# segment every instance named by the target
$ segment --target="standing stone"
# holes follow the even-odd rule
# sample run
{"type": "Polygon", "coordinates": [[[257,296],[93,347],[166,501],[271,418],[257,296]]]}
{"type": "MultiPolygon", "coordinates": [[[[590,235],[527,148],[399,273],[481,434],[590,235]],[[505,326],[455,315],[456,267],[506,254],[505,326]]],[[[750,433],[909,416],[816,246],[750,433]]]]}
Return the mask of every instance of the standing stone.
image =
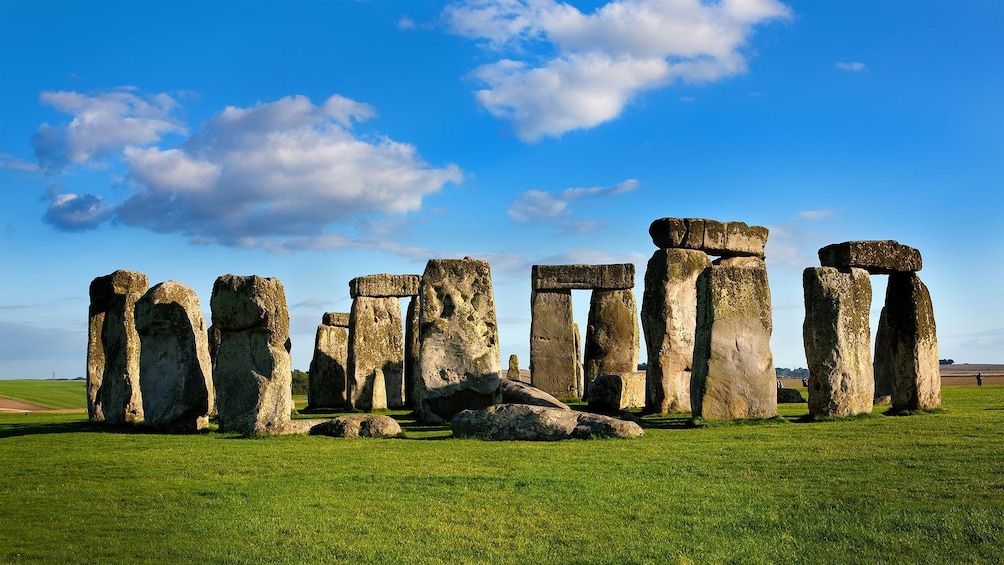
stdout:
{"type": "Polygon", "coordinates": [[[340,410],[346,408],[347,363],[349,314],[329,312],[322,319],[322,324],[317,327],[313,356],[309,367],[307,405],[309,409],[331,408],[340,410]]]}
{"type": "Polygon", "coordinates": [[[644,406],[646,390],[646,374],[643,370],[625,373],[601,375],[596,378],[591,385],[588,404],[591,410],[596,412],[615,415],[628,408],[639,408],[644,406]]]}
{"type": "Polygon", "coordinates": [[[141,341],[140,362],[140,380],[145,424],[160,430],[175,432],[192,432],[205,428],[208,422],[208,414],[214,402],[214,392],[206,326],[197,295],[191,288],[174,281],[166,281],[153,287],[137,301],[135,310],[137,331],[141,341]]]}
{"type": "Polygon", "coordinates": [[[145,274],[133,271],[119,270],[107,275],[93,279],[89,288],[90,301],[89,312],[87,361],[87,387],[89,420],[97,422],[103,421],[115,424],[143,420],[143,408],[139,381],[140,367],[140,340],[135,328],[134,307],[136,302],[148,288],[148,279],[145,274]]]}
{"type": "Polygon", "coordinates": [[[936,329],[932,303],[928,289],[915,273],[894,273],[889,276],[885,302],[888,337],[885,345],[888,349],[886,355],[893,375],[892,410],[898,411],[939,408],[941,400],[940,390],[941,386],[938,357],[936,329]]]}
{"type": "Polygon", "coordinates": [[[386,399],[382,402],[393,408],[404,407],[404,342],[400,300],[396,297],[380,297],[358,296],[353,301],[351,309],[348,356],[348,391],[349,401],[352,409],[367,411],[374,409],[374,381],[377,368],[383,372],[386,386],[386,399]]]}
{"type": "Polygon", "coordinates": [[[720,420],[773,417],[776,413],[776,376],[769,342],[772,330],[770,289],[765,265],[759,260],[759,266],[714,265],[706,269],[697,279],[698,307],[691,394],[692,416],[712,420],[720,420]]]}
{"type": "Polygon", "coordinates": [[[419,362],[419,301],[417,296],[413,296],[409,300],[406,310],[405,328],[404,375],[403,374],[405,400],[404,405],[408,408],[414,408],[415,385],[419,362]]]}
{"type": "Polygon", "coordinates": [[[803,271],[803,286],[806,315],[803,326],[803,341],[809,370],[808,395],[809,414],[817,416],[845,416],[871,412],[873,404],[874,382],[870,351],[871,346],[869,317],[872,295],[868,271],[856,268],[841,270],[830,267],[810,267],[803,271]]]}
{"type": "Polygon", "coordinates": [[[531,385],[557,397],[575,396],[577,392],[576,373],[577,353],[574,340],[571,290],[558,290],[556,291],[533,291],[531,297],[530,367],[531,385]]]}
{"type": "Polygon", "coordinates": [[[690,412],[691,408],[690,390],[697,314],[697,278],[710,264],[708,256],[702,251],[682,249],[657,250],[649,261],[646,272],[641,314],[647,350],[646,389],[646,411],[657,413],[690,412]]]}
{"type": "Polygon", "coordinates": [[[572,323],[575,363],[576,387],[575,397],[580,398],[585,395],[585,387],[583,362],[580,329],[578,323],[572,323]]]}
{"type": "Polygon", "coordinates": [[[509,367],[507,373],[507,379],[513,381],[521,381],[521,377],[520,373],[518,357],[516,354],[511,354],[509,358],[509,367]]]}
{"type": "Polygon", "coordinates": [[[637,370],[640,349],[638,311],[633,290],[592,290],[585,343],[584,366],[584,378],[587,397],[591,382],[599,375],[632,372],[637,370]]]}
{"type": "Polygon", "coordinates": [[[248,435],[281,432],[288,424],[292,408],[291,389],[291,368],[289,352],[289,317],[284,289],[279,279],[254,276],[223,275],[215,281],[211,301],[212,321],[220,336],[219,348],[213,374],[216,388],[219,429],[223,432],[236,432],[248,435]]]}
{"type": "Polygon", "coordinates": [[[375,369],[373,373],[373,378],[371,402],[370,410],[386,410],[388,407],[386,380],[382,369],[375,369]]]}
{"type": "Polygon", "coordinates": [[[500,357],[496,316],[490,270],[488,262],[466,258],[462,260],[435,259],[428,262],[420,286],[420,373],[416,389],[416,406],[421,421],[448,420],[461,410],[483,408],[496,403],[500,399],[499,386],[500,357]]]}
{"type": "Polygon", "coordinates": [[[890,338],[886,309],[883,305],[876,330],[873,368],[874,376],[874,398],[873,403],[877,405],[885,405],[891,403],[894,380],[892,361],[890,357],[892,349],[890,338]]]}

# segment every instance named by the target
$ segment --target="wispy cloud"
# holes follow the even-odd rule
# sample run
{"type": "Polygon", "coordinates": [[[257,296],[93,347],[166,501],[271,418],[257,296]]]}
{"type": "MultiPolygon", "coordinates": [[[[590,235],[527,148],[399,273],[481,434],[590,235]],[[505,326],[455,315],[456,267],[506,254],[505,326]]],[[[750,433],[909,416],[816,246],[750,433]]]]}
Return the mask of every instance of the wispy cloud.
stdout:
{"type": "Polygon", "coordinates": [[[496,61],[474,69],[473,76],[487,86],[476,92],[477,99],[492,115],[511,122],[518,136],[525,142],[535,142],[547,136],[559,136],[568,131],[589,128],[618,117],[625,106],[638,94],[677,81],[703,84],[747,71],[744,49],[756,25],[790,17],[791,11],[777,0],[753,0],[707,3],[696,0],[613,0],[587,15],[569,4],[552,0],[468,0],[449,5],[443,13],[453,33],[480,41],[483,46],[498,57],[496,61]]]}
{"type": "Polygon", "coordinates": [[[6,153],[0,153],[0,169],[5,169],[34,172],[39,170],[39,166],[33,163],[26,162],[6,153]]]}
{"type": "Polygon", "coordinates": [[[860,72],[865,70],[866,66],[863,62],[836,62],[835,64],[837,68],[844,71],[853,72],[860,72]]]}
{"type": "Polygon", "coordinates": [[[834,217],[834,212],[830,210],[807,210],[799,213],[786,222],[769,226],[769,234],[766,251],[766,258],[769,267],[799,271],[811,265],[818,265],[818,249],[833,241],[826,241],[827,235],[818,224],[834,217]]]}
{"type": "Polygon", "coordinates": [[[306,299],[290,305],[290,308],[302,308],[319,309],[334,304],[334,302],[330,300],[317,297],[310,297],[306,299]]]}
{"type": "Polygon", "coordinates": [[[573,218],[575,211],[571,208],[572,203],[581,199],[614,196],[626,193],[636,189],[641,184],[635,179],[627,179],[611,187],[569,188],[556,193],[533,189],[520,194],[515,202],[508,207],[507,212],[510,218],[521,223],[536,221],[543,221],[578,232],[588,231],[602,224],[593,220],[577,220],[573,218]]]}

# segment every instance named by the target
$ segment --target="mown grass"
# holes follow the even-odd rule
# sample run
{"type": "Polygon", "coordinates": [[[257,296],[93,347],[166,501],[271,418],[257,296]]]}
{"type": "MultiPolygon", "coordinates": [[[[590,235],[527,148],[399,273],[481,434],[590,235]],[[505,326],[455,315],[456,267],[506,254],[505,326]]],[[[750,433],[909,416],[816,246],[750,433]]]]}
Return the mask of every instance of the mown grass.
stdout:
{"type": "Polygon", "coordinates": [[[86,409],[87,405],[86,388],[86,382],[82,380],[26,380],[0,380],[0,396],[46,408],[57,409],[86,409]]]}
{"type": "Polygon", "coordinates": [[[406,430],[404,439],[351,440],[309,436],[248,439],[214,432],[192,436],[151,434],[135,427],[111,429],[86,423],[80,415],[0,415],[0,449],[4,467],[0,489],[0,562],[132,563],[197,562],[228,563],[1000,563],[1004,558],[1004,441],[1004,387],[946,387],[943,413],[898,417],[882,416],[883,406],[871,417],[808,423],[799,421],[806,405],[783,405],[781,419],[758,425],[716,425],[694,428],[682,417],[643,417],[643,439],[531,443],[449,439],[448,428],[420,428],[396,411],[406,430]]]}

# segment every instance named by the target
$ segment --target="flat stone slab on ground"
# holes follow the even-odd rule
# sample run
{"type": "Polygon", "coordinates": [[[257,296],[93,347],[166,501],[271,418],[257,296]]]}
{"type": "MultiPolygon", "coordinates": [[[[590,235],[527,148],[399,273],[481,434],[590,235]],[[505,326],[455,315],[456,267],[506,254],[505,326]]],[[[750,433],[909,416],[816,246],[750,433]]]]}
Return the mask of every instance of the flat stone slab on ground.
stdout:
{"type": "Polygon", "coordinates": [[[899,272],[914,272],[922,270],[922,258],[920,252],[916,249],[899,243],[893,240],[862,240],[832,244],[819,249],[818,254],[821,266],[842,269],[853,268],[863,268],[871,274],[889,274],[899,272]]]}
{"type": "Polygon", "coordinates": [[[507,379],[502,379],[500,382],[501,397],[502,403],[523,404],[542,406],[556,408],[564,410],[571,409],[552,395],[531,385],[519,381],[507,379]]]}
{"type": "Polygon", "coordinates": [[[769,232],[767,228],[760,226],[750,226],[740,221],[724,222],[709,219],[691,218],[661,218],[652,222],[649,232],[655,245],[661,249],[680,248],[700,250],[712,255],[725,257],[744,256],[764,257],[764,251],[769,232]]]}
{"type": "Polygon", "coordinates": [[[349,283],[350,298],[355,298],[360,296],[373,297],[401,297],[418,295],[421,276],[416,274],[401,275],[385,274],[376,274],[353,278],[349,283]]]}
{"type": "Polygon", "coordinates": [[[632,289],[635,285],[635,268],[633,263],[593,265],[581,264],[557,265],[533,265],[532,270],[532,290],[587,290],[591,289],[614,290],[632,289]]]}
{"type": "Polygon", "coordinates": [[[501,404],[478,410],[464,410],[452,418],[451,427],[455,437],[495,440],[550,441],[569,439],[617,438],[637,438],[644,434],[642,428],[636,423],[605,416],[576,411],[519,404],[501,404]]]}

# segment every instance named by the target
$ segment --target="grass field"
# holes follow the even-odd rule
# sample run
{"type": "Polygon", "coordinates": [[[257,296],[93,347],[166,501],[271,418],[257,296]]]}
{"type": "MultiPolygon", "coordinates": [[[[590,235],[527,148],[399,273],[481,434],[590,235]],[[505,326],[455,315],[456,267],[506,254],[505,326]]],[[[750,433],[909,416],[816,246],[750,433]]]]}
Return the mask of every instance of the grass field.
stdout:
{"type": "Polygon", "coordinates": [[[556,443],[502,442],[450,439],[448,428],[419,428],[399,412],[407,437],[386,440],[342,439],[309,436],[244,439],[216,432],[192,436],[151,434],[138,427],[110,429],[90,424],[79,414],[0,414],[0,450],[4,467],[0,484],[0,562],[29,563],[724,563],[1001,563],[1004,559],[1004,386],[944,388],[944,412],[907,416],[873,416],[813,423],[797,422],[806,405],[783,405],[780,412],[790,418],[755,424],[729,424],[692,428],[683,417],[645,417],[646,436],[637,440],[579,440],[556,443]]]}
{"type": "Polygon", "coordinates": [[[53,409],[86,409],[87,403],[86,382],[82,380],[78,381],[56,380],[0,380],[0,397],[5,397],[41,407],[53,409]]]}

